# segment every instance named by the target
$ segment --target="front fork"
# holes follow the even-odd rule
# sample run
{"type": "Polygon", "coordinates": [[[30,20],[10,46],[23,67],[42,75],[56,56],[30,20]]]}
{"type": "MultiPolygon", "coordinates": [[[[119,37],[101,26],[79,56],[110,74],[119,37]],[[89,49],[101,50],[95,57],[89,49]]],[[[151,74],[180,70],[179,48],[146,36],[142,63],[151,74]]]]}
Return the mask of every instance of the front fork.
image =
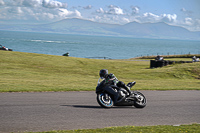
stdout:
{"type": "Polygon", "coordinates": [[[105,100],[109,100],[109,95],[106,93],[104,93],[105,100]]]}

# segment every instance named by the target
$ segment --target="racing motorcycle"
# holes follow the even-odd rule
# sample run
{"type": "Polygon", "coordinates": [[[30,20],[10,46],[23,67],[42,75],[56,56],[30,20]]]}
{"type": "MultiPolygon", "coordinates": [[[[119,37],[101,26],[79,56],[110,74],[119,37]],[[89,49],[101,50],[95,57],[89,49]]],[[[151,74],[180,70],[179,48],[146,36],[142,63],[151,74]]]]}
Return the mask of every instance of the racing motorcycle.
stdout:
{"type": "MultiPolygon", "coordinates": [[[[119,95],[119,99],[124,99],[120,101],[120,102],[114,105],[113,100],[113,96],[107,92],[103,89],[105,82],[104,78],[101,82],[101,78],[99,78],[96,89],[97,99],[98,104],[102,107],[106,108],[110,108],[114,106],[133,106],[137,108],[143,108],[145,107],[147,102],[145,97],[141,92],[135,91],[131,91],[131,95],[128,97],[127,98],[128,93],[124,88],[118,87],[114,85],[111,85],[111,86],[119,95]]],[[[126,85],[130,88],[131,88],[136,84],[135,80],[134,82],[130,82],[126,85]]]]}

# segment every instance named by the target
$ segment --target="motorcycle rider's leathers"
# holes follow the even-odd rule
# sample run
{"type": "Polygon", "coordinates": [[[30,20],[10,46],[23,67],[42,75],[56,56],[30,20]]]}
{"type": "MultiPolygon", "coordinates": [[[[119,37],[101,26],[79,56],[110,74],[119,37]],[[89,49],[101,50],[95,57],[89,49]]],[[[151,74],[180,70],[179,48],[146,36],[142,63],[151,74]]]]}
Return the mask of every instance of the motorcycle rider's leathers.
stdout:
{"type": "Polygon", "coordinates": [[[131,93],[130,89],[126,86],[124,82],[118,80],[114,74],[111,73],[105,76],[105,84],[104,89],[109,93],[114,96],[113,103],[114,101],[114,105],[115,104],[123,100],[121,99],[118,100],[119,96],[119,94],[110,86],[113,85],[114,85],[118,87],[122,87],[122,88],[126,89],[129,94],[128,96],[132,95],[131,94],[131,93]]]}

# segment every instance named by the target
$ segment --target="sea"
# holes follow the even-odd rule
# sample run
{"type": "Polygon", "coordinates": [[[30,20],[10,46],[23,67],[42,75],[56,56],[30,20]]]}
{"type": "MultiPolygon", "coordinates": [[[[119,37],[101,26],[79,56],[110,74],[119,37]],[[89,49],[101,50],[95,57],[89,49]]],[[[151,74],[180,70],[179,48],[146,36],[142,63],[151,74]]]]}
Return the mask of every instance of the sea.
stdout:
{"type": "Polygon", "coordinates": [[[68,52],[71,57],[89,58],[102,59],[128,59],[142,56],[163,55],[170,55],[191,54],[200,54],[200,41],[186,40],[178,40],[156,39],[147,39],[141,38],[121,37],[102,36],[82,35],[75,35],[52,33],[36,33],[30,32],[8,31],[0,31],[0,44],[15,51],[33,53],[53,55],[63,56],[62,55],[68,52]]]}

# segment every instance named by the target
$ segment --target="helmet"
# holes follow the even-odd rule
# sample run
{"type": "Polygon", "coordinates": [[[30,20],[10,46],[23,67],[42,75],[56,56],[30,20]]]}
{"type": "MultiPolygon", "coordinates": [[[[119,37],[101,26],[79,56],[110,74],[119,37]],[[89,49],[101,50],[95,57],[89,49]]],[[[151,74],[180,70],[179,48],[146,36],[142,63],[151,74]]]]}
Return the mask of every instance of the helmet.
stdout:
{"type": "Polygon", "coordinates": [[[108,70],[106,69],[101,69],[99,73],[99,74],[101,78],[105,78],[106,75],[108,75],[108,70]]]}

